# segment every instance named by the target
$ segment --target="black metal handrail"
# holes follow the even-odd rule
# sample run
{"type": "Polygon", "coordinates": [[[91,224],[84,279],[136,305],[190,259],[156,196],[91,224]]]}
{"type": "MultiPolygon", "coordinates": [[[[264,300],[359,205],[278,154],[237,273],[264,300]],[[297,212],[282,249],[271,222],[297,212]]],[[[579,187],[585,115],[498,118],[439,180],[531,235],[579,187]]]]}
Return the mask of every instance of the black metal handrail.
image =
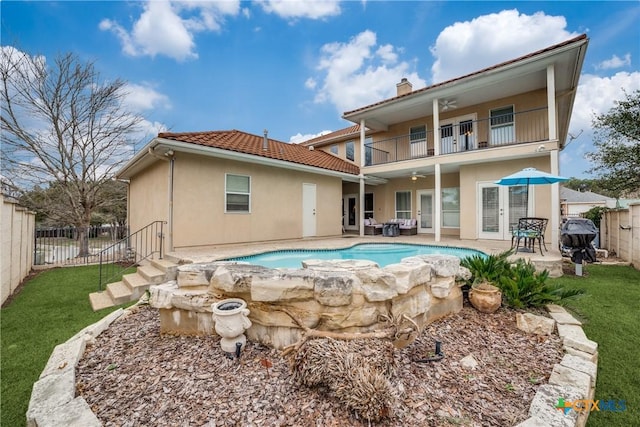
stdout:
{"type": "MultiPolygon", "coordinates": [[[[440,132],[440,155],[455,154],[494,147],[544,141],[549,139],[548,126],[547,106],[533,109],[475,120],[468,120],[440,126],[436,132],[440,132]]],[[[376,140],[365,144],[366,166],[376,165],[420,158],[435,156],[435,136],[432,129],[425,132],[398,136],[382,140],[376,140]]]]}
{"type": "Polygon", "coordinates": [[[150,258],[157,254],[161,260],[164,255],[164,225],[168,222],[159,220],[151,223],[101,251],[99,255],[99,290],[102,290],[103,285],[128,269],[138,264],[142,261],[150,258]]]}

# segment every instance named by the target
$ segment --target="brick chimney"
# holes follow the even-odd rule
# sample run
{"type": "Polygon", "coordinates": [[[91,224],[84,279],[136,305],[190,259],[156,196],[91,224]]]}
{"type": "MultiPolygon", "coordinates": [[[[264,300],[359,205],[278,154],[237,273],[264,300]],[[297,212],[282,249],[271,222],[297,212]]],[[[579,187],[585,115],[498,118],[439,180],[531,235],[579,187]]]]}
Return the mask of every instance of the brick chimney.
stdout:
{"type": "Polygon", "coordinates": [[[407,78],[402,78],[400,82],[396,85],[397,87],[397,96],[399,96],[407,94],[412,92],[412,85],[408,80],[407,78]]]}

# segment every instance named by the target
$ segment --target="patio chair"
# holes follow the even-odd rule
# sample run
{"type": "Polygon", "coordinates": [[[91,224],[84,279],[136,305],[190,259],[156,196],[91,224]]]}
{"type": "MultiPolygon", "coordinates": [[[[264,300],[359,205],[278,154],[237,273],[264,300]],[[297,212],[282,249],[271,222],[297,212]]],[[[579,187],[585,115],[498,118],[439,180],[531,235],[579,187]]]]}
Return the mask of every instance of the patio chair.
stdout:
{"type": "Polygon", "coordinates": [[[364,219],[364,234],[367,235],[377,235],[382,234],[383,230],[383,224],[379,223],[376,222],[374,218],[364,219]]]}
{"type": "Polygon", "coordinates": [[[546,244],[544,241],[544,235],[548,221],[546,218],[528,217],[518,219],[518,224],[516,229],[512,230],[512,239],[511,248],[515,246],[515,250],[517,253],[522,240],[523,247],[528,249],[535,253],[535,244],[537,240],[541,256],[544,256],[542,248],[543,244],[546,252],[547,251],[546,244]]]}

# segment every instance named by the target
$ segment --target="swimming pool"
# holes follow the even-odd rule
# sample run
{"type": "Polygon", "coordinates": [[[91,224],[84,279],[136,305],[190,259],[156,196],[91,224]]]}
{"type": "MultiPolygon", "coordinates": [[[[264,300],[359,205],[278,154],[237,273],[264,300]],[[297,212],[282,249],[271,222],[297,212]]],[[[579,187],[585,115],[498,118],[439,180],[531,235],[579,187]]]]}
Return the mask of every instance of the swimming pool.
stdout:
{"type": "Polygon", "coordinates": [[[430,255],[435,254],[454,255],[462,258],[474,255],[487,255],[482,252],[474,249],[442,246],[407,244],[365,243],[342,249],[315,249],[305,250],[301,249],[291,250],[280,250],[247,256],[230,258],[226,260],[243,261],[270,268],[302,268],[302,260],[313,259],[362,259],[374,261],[381,267],[391,264],[398,263],[404,258],[419,255],[430,255]]]}

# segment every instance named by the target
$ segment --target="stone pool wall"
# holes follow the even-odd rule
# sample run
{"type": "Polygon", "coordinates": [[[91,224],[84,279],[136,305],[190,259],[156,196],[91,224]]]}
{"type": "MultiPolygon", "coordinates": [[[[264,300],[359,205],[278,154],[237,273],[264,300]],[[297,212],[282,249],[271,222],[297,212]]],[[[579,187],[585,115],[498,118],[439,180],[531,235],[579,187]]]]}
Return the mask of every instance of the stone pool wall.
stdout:
{"type": "MultiPolygon", "coordinates": [[[[381,268],[374,262],[363,260],[307,260],[301,269],[273,269],[237,262],[217,262],[182,265],[178,269],[177,280],[151,287],[150,305],[159,309],[161,332],[190,335],[215,334],[211,305],[223,299],[233,297],[245,300],[250,311],[251,328],[246,331],[248,339],[279,349],[294,343],[300,339],[302,330],[281,308],[287,309],[310,328],[327,331],[346,332],[368,332],[381,329],[385,326],[381,319],[385,316],[398,317],[405,314],[422,328],[430,322],[462,309],[462,292],[456,278],[470,274],[467,269],[461,268],[459,257],[445,255],[422,255],[403,259],[400,263],[381,268]]],[[[401,347],[409,342],[396,342],[401,347]]]]}

